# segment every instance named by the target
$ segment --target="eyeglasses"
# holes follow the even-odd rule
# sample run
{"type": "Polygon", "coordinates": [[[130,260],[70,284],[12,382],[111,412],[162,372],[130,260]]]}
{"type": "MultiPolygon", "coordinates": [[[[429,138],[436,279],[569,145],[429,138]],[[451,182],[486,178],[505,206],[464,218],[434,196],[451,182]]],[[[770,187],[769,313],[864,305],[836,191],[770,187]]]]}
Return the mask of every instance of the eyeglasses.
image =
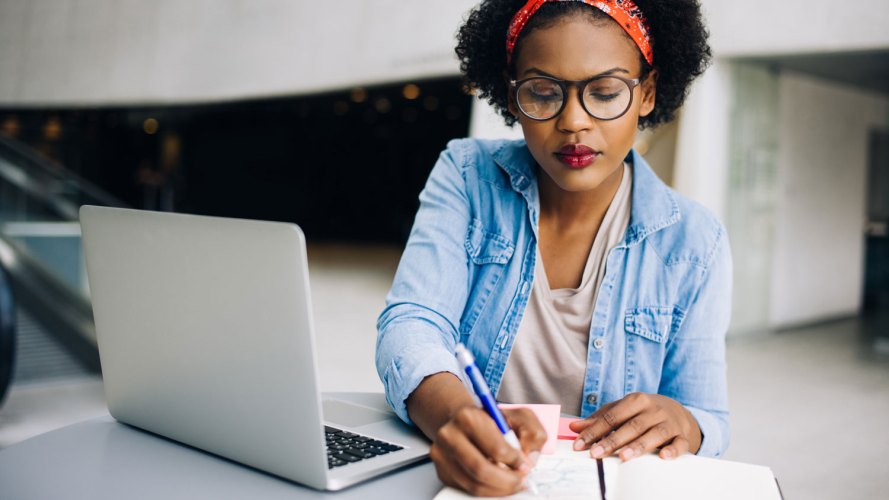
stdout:
{"type": "Polygon", "coordinates": [[[633,90],[640,84],[641,79],[628,79],[617,76],[608,75],[595,77],[585,80],[563,80],[542,76],[510,81],[518,108],[524,115],[533,120],[542,121],[552,119],[562,112],[567,101],[568,87],[572,86],[578,89],[581,102],[587,113],[599,120],[614,120],[624,115],[630,108],[633,101],[633,90]]]}

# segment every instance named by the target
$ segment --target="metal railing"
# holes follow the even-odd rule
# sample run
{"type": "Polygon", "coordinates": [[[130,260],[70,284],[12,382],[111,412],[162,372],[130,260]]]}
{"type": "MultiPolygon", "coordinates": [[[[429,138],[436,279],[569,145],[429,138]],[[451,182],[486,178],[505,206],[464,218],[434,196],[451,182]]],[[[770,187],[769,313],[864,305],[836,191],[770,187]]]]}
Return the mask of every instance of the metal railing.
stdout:
{"type": "Polygon", "coordinates": [[[100,368],[95,336],[95,326],[84,273],[79,269],[73,269],[72,274],[62,271],[58,262],[60,253],[67,253],[62,260],[64,266],[82,266],[82,252],[79,240],[79,207],[84,204],[122,207],[126,205],[88,181],[59,165],[42,157],[28,147],[0,134],[0,262],[6,270],[18,305],[26,310],[72,355],[89,371],[98,372],[100,368]],[[67,244],[63,244],[61,238],[66,238],[67,244]],[[66,229],[59,234],[58,228],[66,229]]]}

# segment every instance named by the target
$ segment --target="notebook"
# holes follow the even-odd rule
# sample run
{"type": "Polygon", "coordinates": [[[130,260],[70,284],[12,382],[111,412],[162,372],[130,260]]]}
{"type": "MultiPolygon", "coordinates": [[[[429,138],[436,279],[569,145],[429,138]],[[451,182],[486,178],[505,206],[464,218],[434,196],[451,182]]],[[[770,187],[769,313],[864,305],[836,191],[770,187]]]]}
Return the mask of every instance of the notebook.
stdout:
{"type": "Polygon", "coordinates": [[[320,394],[304,235],[297,225],[86,206],[80,209],[84,247],[106,398],[111,415],[120,421],[317,489],[336,490],[428,457],[429,443],[418,431],[403,424],[393,413],[320,394]]]}
{"type": "MultiPolygon", "coordinates": [[[[511,408],[524,407],[531,409],[537,416],[551,438],[553,428],[559,434],[552,453],[544,451],[530,476],[537,490],[537,496],[527,491],[506,498],[520,500],[543,499],[574,500],[646,500],[650,499],[667,500],[779,500],[783,498],[774,475],[768,467],[695,456],[687,454],[674,460],[663,460],[653,453],[625,462],[616,457],[597,460],[591,458],[588,451],[574,451],[572,447],[575,434],[566,427],[568,423],[578,419],[559,417],[559,405],[532,405],[517,404],[499,406],[511,408]]],[[[434,500],[464,500],[472,497],[454,488],[444,488],[434,500]]]]}
{"type": "MultiPolygon", "coordinates": [[[[571,449],[571,441],[559,440],[555,454],[541,456],[531,475],[538,491],[536,496],[527,491],[506,498],[518,500],[545,499],[574,500],[714,500],[781,500],[782,496],[771,470],[767,467],[687,455],[668,461],[651,454],[622,463],[616,456],[603,459],[601,473],[596,459],[591,459],[587,451],[576,452],[571,449]],[[603,498],[600,478],[603,478],[605,494],[603,498]]],[[[473,497],[452,488],[443,488],[434,500],[465,500],[473,497]]]]}

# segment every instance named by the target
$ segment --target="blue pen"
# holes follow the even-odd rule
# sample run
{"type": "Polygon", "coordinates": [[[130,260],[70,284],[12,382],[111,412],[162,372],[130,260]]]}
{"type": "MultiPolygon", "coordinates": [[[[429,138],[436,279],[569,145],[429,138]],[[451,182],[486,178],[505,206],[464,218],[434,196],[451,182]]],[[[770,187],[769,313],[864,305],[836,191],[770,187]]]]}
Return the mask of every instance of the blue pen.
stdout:
{"type": "MultiPolygon", "coordinates": [[[[497,405],[494,397],[475,362],[474,358],[470,352],[462,343],[458,343],[456,347],[456,356],[461,368],[467,375],[473,387],[474,391],[481,403],[484,409],[491,417],[509,445],[515,449],[521,451],[521,445],[515,433],[508,425],[505,418],[497,405]]],[[[537,489],[529,477],[528,486],[532,493],[537,494],[537,489]]]]}

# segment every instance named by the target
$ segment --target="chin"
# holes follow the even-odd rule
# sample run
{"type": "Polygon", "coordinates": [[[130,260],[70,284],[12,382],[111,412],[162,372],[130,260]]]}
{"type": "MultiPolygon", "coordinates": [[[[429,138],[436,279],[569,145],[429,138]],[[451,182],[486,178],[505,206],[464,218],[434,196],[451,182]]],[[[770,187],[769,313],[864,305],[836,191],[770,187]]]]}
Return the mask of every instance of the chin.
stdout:
{"type": "Polygon", "coordinates": [[[570,192],[581,192],[592,191],[600,187],[605,179],[585,180],[579,180],[559,179],[556,183],[562,190],[570,192]]]}
{"type": "Polygon", "coordinates": [[[574,192],[593,190],[601,186],[614,172],[609,170],[597,169],[591,166],[585,169],[575,170],[565,170],[565,166],[560,166],[560,171],[558,171],[556,176],[549,175],[561,189],[574,192]]]}

